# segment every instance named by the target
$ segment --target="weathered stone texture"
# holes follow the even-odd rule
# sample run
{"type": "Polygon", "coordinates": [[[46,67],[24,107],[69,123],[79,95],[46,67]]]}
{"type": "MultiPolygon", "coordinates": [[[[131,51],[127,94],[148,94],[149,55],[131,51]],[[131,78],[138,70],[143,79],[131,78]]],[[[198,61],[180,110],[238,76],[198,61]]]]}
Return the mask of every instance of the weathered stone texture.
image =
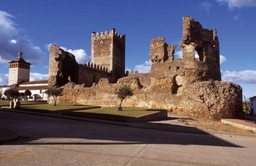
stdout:
{"type": "Polygon", "coordinates": [[[165,38],[163,37],[160,37],[152,39],[150,46],[150,59],[152,63],[155,63],[164,62],[168,60],[171,61],[174,59],[174,54],[176,46],[177,45],[167,45],[165,42],[165,38]]]}
{"type": "Polygon", "coordinates": [[[109,80],[113,80],[112,78],[112,74],[108,72],[108,70],[104,67],[96,65],[92,63],[88,63],[83,65],[79,64],[79,68],[78,75],[79,75],[78,80],[78,84],[84,84],[85,87],[89,87],[93,85],[93,84],[97,84],[101,78],[108,78],[109,80]]]}
{"type": "Polygon", "coordinates": [[[151,84],[150,73],[138,73],[136,70],[135,72],[133,71],[129,72],[126,74],[130,77],[134,77],[139,79],[141,84],[145,87],[149,86],[151,84]]]}
{"type": "Polygon", "coordinates": [[[185,89],[183,89],[182,101],[179,103],[182,110],[175,110],[176,114],[194,116],[192,117],[214,120],[219,120],[222,118],[239,118],[243,116],[242,107],[242,88],[238,85],[229,82],[213,81],[205,81],[201,82],[197,82],[190,85],[185,89]]]}
{"type": "Polygon", "coordinates": [[[207,29],[203,29],[200,23],[194,19],[188,16],[187,17],[183,17],[183,35],[182,39],[180,43],[180,47],[182,48],[183,57],[185,60],[190,59],[194,59],[195,55],[194,54],[195,50],[197,52],[199,57],[197,60],[204,63],[209,68],[205,74],[207,75],[208,79],[219,80],[221,80],[220,67],[219,62],[220,64],[219,55],[219,43],[216,29],[209,30],[207,29]]]}
{"type": "Polygon", "coordinates": [[[240,86],[229,82],[213,81],[196,82],[192,84],[185,89],[183,89],[182,95],[172,95],[165,93],[150,92],[149,89],[141,87],[139,80],[133,79],[129,79],[128,77],[115,84],[111,84],[105,79],[101,79],[98,84],[90,88],[86,88],[81,85],[77,85],[72,83],[67,83],[64,87],[63,95],[58,100],[63,103],[98,105],[105,107],[114,107],[118,105],[120,101],[115,93],[123,84],[129,84],[133,90],[134,95],[124,100],[123,106],[131,107],[160,108],[169,109],[171,113],[185,116],[189,116],[200,119],[215,120],[219,120],[222,118],[238,118],[242,117],[242,90],[240,86]]]}
{"type": "Polygon", "coordinates": [[[50,46],[49,67],[49,79],[48,81],[49,85],[55,85],[62,86],[69,82],[78,82],[78,64],[76,61],[75,56],[68,52],[62,50],[59,46],[53,45],[50,46]]]}
{"type": "Polygon", "coordinates": [[[125,75],[125,35],[118,34],[113,28],[110,32],[92,33],[92,61],[85,64],[79,64],[77,63],[74,55],[66,51],[62,50],[59,46],[53,45],[50,46],[49,67],[49,85],[53,85],[62,86],[69,82],[73,82],[79,84],[84,84],[84,86],[89,87],[96,83],[96,85],[101,78],[108,78],[111,83],[117,82],[117,80],[125,75]]]}
{"type": "Polygon", "coordinates": [[[92,36],[92,46],[91,50],[92,54],[92,63],[94,63],[104,67],[108,68],[111,73],[112,73],[115,80],[124,76],[125,74],[125,35],[118,34],[115,30],[116,29],[113,29],[109,32],[105,32],[97,33],[93,32],[91,36],[92,36]]]}
{"type": "MultiPolygon", "coordinates": [[[[218,120],[222,118],[237,118],[242,117],[242,90],[240,86],[227,82],[222,82],[220,77],[219,54],[219,43],[216,30],[211,30],[203,29],[200,23],[190,17],[183,17],[183,37],[180,44],[183,56],[180,60],[174,58],[175,45],[168,45],[163,37],[155,38],[151,41],[150,48],[150,59],[152,63],[150,73],[143,74],[136,72],[127,73],[126,77],[122,76],[124,63],[119,64],[119,62],[124,60],[124,37],[113,32],[102,34],[92,34],[96,39],[92,39],[93,54],[95,54],[94,61],[98,59],[100,65],[94,65],[94,63],[88,63],[87,65],[78,65],[79,74],[78,81],[81,85],[77,85],[73,83],[69,83],[64,86],[63,95],[59,98],[59,102],[93,105],[98,105],[106,107],[117,106],[120,101],[115,93],[122,85],[130,85],[134,93],[134,95],[124,100],[123,106],[153,108],[162,108],[170,110],[170,112],[181,115],[187,115],[192,117],[210,120],[218,120]],[[195,57],[194,52],[198,52],[199,58],[195,57]],[[108,43],[106,47],[100,48],[104,43],[108,43]],[[113,36],[115,33],[114,38],[108,39],[107,36],[113,36]],[[117,75],[116,69],[122,72],[117,75]],[[116,82],[112,81],[121,76],[116,82]],[[119,42],[115,42],[116,38],[120,40],[119,42]],[[108,53],[104,54],[104,51],[99,50],[104,50],[108,53]],[[109,61],[112,55],[112,59],[109,64],[109,61]],[[112,51],[117,53],[110,53],[112,51]]],[[[59,72],[54,65],[59,65],[54,56],[53,62],[49,62],[52,69],[49,73],[50,79],[59,72]]],[[[62,51],[53,49],[54,54],[62,51]]],[[[57,53],[58,56],[64,53],[57,53]]]]}

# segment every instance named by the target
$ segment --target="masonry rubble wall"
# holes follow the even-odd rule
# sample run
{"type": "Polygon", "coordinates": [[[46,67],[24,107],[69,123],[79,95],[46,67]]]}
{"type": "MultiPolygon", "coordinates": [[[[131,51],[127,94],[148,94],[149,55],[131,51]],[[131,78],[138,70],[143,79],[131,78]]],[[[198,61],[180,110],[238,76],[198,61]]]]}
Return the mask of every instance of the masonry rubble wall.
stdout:
{"type": "Polygon", "coordinates": [[[64,103],[91,105],[98,105],[104,107],[117,107],[120,102],[120,100],[115,93],[122,85],[127,84],[133,89],[134,95],[124,100],[123,105],[125,107],[135,107],[168,109],[169,113],[173,113],[178,115],[194,117],[194,118],[212,120],[219,120],[223,118],[234,118],[243,117],[241,99],[242,101],[242,90],[240,86],[229,82],[215,81],[210,81],[196,82],[183,89],[183,95],[172,95],[162,92],[153,92],[148,88],[142,87],[138,79],[126,77],[123,83],[110,84],[107,79],[101,79],[98,84],[88,88],[77,84],[71,83],[65,84],[63,94],[59,99],[59,102],[64,103]]]}
{"type": "Polygon", "coordinates": [[[143,86],[149,86],[151,84],[150,73],[140,73],[137,71],[127,71],[127,76],[135,78],[139,78],[140,82],[143,86]]]}

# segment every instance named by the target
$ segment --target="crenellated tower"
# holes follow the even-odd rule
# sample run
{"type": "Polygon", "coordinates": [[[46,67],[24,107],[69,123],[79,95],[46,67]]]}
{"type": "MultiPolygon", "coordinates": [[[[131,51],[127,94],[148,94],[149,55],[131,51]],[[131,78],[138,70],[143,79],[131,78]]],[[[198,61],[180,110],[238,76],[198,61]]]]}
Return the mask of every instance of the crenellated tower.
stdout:
{"type": "Polygon", "coordinates": [[[114,28],[109,31],[110,32],[107,31],[98,33],[92,32],[91,37],[91,47],[92,63],[93,63],[106,68],[112,73],[114,80],[116,80],[119,78],[123,77],[125,74],[125,35],[118,34],[115,30],[114,28]]]}

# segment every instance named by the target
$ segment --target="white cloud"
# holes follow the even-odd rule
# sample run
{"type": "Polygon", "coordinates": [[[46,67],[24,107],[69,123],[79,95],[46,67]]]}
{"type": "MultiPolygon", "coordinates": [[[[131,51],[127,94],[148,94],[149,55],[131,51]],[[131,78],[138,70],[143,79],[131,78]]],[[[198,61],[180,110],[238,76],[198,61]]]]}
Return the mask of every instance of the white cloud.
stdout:
{"type": "Polygon", "coordinates": [[[6,12],[2,11],[0,11],[0,49],[0,62],[4,62],[5,63],[9,61],[17,59],[18,55],[18,53],[20,50],[20,46],[22,46],[23,56],[24,59],[29,62],[35,64],[40,62],[41,63],[45,55],[38,46],[35,46],[26,35],[22,35],[22,33],[17,27],[17,26],[14,21],[15,17],[12,15],[6,12]]]}
{"type": "Polygon", "coordinates": [[[210,11],[211,3],[207,1],[205,1],[201,3],[200,6],[205,10],[206,10],[207,13],[211,12],[210,11]]]}
{"type": "Polygon", "coordinates": [[[89,60],[90,62],[90,57],[86,54],[85,50],[81,49],[73,49],[75,50],[65,48],[65,47],[60,46],[60,48],[64,50],[65,51],[67,51],[71,53],[76,57],[76,61],[80,64],[84,64],[88,62],[89,60]]]}
{"type": "Polygon", "coordinates": [[[9,41],[11,42],[9,43],[16,44],[17,44],[17,41],[14,39],[13,39],[9,41]]]}
{"type": "Polygon", "coordinates": [[[138,65],[137,64],[134,68],[134,71],[136,71],[136,70],[140,73],[149,73],[150,72],[151,64],[150,60],[146,61],[142,64],[138,65]]]}
{"type": "Polygon", "coordinates": [[[0,85],[8,85],[8,74],[1,74],[0,72],[0,85]]]}
{"type": "Polygon", "coordinates": [[[220,55],[220,64],[221,64],[227,61],[225,57],[222,55],[220,55]]]}
{"type": "Polygon", "coordinates": [[[75,54],[76,60],[79,64],[83,64],[89,61],[90,61],[90,57],[86,54],[85,50],[81,49],[78,49],[74,50],[68,49],[67,51],[73,54],[74,56],[75,54]]]}
{"type": "Polygon", "coordinates": [[[2,58],[1,54],[0,56],[0,64],[4,65],[8,64],[9,61],[6,60],[2,58]]]}
{"type": "Polygon", "coordinates": [[[6,37],[10,37],[9,34],[12,35],[17,35],[18,33],[17,29],[13,26],[15,26],[15,23],[11,20],[14,19],[14,18],[15,17],[10,14],[6,12],[2,11],[0,11],[0,23],[1,31],[0,36],[3,37],[3,36],[6,37]]]}
{"type": "Polygon", "coordinates": [[[30,75],[30,81],[41,80],[48,80],[48,74],[34,73],[31,72],[30,75]]]}
{"type": "Polygon", "coordinates": [[[237,83],[251,83],[256,84],[256,71],[252,70],[245,70],[243,71],[226,71],[222,72],[222,79],[223,81],[227,81],[237,83]]]}
{"type": "Polygon", "coordinates": [[[180,51],[175,52],[174,57],[179,59],[183,57],[182,50],[178,50],[180,51]]]}
{"type": "Polygon", "coordinates": [[[256,6],[256,0],[218,0],[216,1],[222,4],[225,3],[223,4],[227,4],[230,9],[244,7],[256,6]]]}

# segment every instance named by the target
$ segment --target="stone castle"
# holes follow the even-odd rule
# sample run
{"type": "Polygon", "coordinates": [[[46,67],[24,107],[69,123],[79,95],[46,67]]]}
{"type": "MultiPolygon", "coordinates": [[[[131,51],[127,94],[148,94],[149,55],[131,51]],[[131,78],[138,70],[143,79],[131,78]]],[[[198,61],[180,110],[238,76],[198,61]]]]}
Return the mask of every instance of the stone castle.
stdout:
{"type": "Polygon", "coordinates": [[[170,112],[181,115],[188,115],[197,118],[216,120],[223,118],[235,118],[242,117],[242,90],[240,86],[229,82],[221,82],[219,44],[216,29],[209,30],[203,28],[199,22],[188,16],[183,18],[183,36],[180,45],[183,55],[183,59],[175,59],[174,56],[176,45],[168,45],[163,37],[154,38],[151,42],[150,47],[150,59],[152,63],[150,73],[141,73],[135,72],[125,73],[125,35],[119,35],[113,28],[110,32],[92,33],[91,39],[92,45],[92,62],[85,64],[78,64],[71,53],[63,51],[60,47],[53,45],[50,48],[49,73],[49,85],[64,86],[63,95],[59,98],[59,102],[64,103],[70,103],[94,105],[98,105],[106,107],[117,106],[119,101],[115,93],[122,85],[130,85],[134,92],[133,96],[125,100],[123,106],[153,108],[161,108],[168,109],[170,112]],[[197,52],[199,57],[195,57],[195,52],[197,52]]]}
{"type": "Polygon", "coordinates": [[[79,84],[83,84],[87,87],[93,86],[93,83],[98,83],[101,78],[108,78],[111,83],[115,82],[120,78],[125,77],[125,35],[117,34],[114,28],[109,32],[104,32],[98,33],[92,32],[91,36],[92,42],[92,46],[91,50],[92,56],[92,62],[88,62],[87,64],[78,64],[75,59],[75,56],[68,52],[63,51],[61,48],[55,45],[51,45],[50,49],[49,72],[49,85],[55,85],[62,86],[69,82],[73,82],[79,84]]]}

